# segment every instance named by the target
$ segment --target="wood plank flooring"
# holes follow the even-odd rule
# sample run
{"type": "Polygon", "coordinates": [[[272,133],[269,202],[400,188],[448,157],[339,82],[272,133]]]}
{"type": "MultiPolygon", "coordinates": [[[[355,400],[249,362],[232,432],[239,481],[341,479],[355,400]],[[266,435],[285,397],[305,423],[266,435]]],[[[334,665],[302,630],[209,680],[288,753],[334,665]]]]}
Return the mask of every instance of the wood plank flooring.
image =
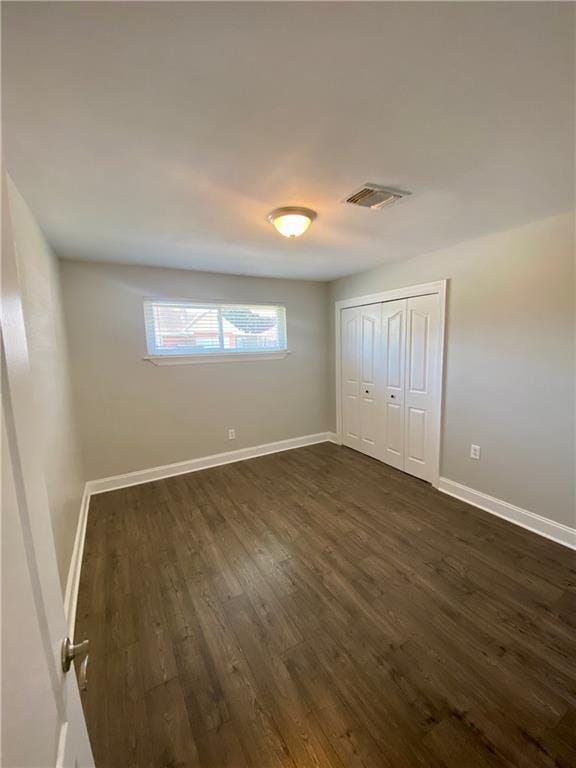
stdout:
{"type": "Polygon", "coordinates": [[[83,702],[98,768],[163,767],[240,768],[380,768],[573,767],[576,763],[576,556],[571,551],[435,491],[432,487],[344,447],[322,444],[95,496],[91,502],[78,608],[76,639],[90,638],[89,686],[83,702]]]}

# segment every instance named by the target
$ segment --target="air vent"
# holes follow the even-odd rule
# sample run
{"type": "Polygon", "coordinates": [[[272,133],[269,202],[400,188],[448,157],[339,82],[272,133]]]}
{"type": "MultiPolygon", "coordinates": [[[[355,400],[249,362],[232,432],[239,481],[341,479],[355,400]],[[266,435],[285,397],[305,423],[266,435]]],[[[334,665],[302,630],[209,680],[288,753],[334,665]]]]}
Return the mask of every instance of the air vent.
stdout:
{"type": "Polygon", "coordinates": [[[373,209],[378,209],[395,202],[410,193],[396,189],[384,187],[379,185],[366,183],[362,188],[346,198],[344,202],[349,204],[356,205],[373,209]]]}

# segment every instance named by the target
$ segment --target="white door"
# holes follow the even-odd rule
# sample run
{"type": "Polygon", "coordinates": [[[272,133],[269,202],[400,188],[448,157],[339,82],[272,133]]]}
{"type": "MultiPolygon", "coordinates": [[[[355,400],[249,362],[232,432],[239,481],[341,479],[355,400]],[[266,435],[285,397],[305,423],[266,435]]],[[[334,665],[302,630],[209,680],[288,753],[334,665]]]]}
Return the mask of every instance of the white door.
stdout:
{"type": "Polygon", "coordinates": [[[343,444],[379,459],[381,427],[380,411],[382,402],[382,370],[380,304],[375,304],[356,308],[344,309],[341,316],[342,410],[343,444]]]}
{"type": "Polygon", "coordinates": [[[432,481],[434,477],[439,437],[438,433],[440,392],[439,391],[440,315],[439,294],[432,294],[407,299],[406,320],[406,348],[404,414],[404,471],[425,480],[432,481]]]}
{"type": "Polygon", "coordinates": [[[430,482],[436,478],[438,467],[441,381],[441,298],[439,293],[425,295],[365,306],[343,309],[341,313],[342,413],[342,443],[379,459],[398,469],[430,482]]]}
{"type": "Polygon", "coordinates": [[[428,481],[433,481],[436,472],[439,443],[438,419],[440,404],[440,298],[437,293],[382,303],[382,332],[384,355],[384,377],[385,399],[382,460],[396,468],[428,481]]]}
{"type": "Polygon", "coordinates": [[[359,343],[359,312],[357,308],[350,308],[342,311],[341,322],[341,353],[342,385],[341,392],[342,430],[343,444],[360,451],[361,436],[359,393],[360,380],[359,343]]]}
{"type": "Polygon", "coordinates": [[[2,726],[1,765],[9,768],[90,767],[94,766],[73,666],[68,674],[63,674],[60,657],[61,644],[67,633],[63,602],[59,581],[47,498],[41,461],[37,449],[31,379],[15,253],[9,224],[6,188],[3,180],[2,289],[2,589],[2,726]]]}
{"type": "Polygon", "coordinates": [[[406,328],[406,313],[407,299],[383,303],[381,306],[382,324],[382,352],[384,364],[384,392],[382,451],[381,459],[397,469],[404,470],[404,437],[405,409],[404,411],[406,328]]]}

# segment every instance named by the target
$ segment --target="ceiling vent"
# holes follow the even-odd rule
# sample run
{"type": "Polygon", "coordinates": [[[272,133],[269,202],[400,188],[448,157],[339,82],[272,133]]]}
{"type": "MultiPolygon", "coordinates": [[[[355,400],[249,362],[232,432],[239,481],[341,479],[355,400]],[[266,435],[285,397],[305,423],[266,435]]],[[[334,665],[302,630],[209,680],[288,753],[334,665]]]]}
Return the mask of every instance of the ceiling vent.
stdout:
{"type": "Polygon", "coordinates": [[[376,210],[395,202],[410,194],[409,192],[403,191],[393,188],[385,187],[375,184],[367,183],[360,189],[345,199],[344,203],[370,208],[376,210]]]}

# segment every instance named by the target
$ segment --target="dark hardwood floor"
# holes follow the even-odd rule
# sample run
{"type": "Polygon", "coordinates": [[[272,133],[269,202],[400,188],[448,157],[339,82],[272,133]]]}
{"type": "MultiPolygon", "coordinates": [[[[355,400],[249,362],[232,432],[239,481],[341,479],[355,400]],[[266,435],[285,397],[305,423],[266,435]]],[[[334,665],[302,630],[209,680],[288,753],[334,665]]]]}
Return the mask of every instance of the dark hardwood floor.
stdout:
{"type": "Polygon", "coordinates": [[[78,609],[76,639],[90,638],[89,688],[83,700],[98,768],[201,766],[205,768],[345,767],[390,768],[576,766],[576,553],[441,494],[425,484],[346,448],[322,444],[95,496],[91,502],[78,609]]]}

